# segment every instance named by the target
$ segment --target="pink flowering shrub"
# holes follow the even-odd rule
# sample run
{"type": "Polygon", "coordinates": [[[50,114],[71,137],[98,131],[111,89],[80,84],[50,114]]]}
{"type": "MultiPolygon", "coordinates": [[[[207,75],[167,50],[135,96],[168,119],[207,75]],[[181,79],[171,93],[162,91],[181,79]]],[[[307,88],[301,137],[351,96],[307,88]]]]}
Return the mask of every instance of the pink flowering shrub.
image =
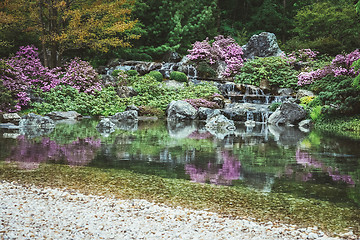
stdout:
{"type": "Polygon", "coordinates": [[[224,75],[228,77],[237,74],[242,66],[244,61],[242,57],[243,53],[241,46],[238,45],[233,38],[229,37],[225,38],[224,36],[220,35],[214,38],[215,41],[211,44],[208,38],[200,42],[198,41],[193,44],[193,48],[188,51],[190,55],[187,55],[190,60],[199,61],[206,61],[212,65],[221,60],[227,64],[224,75]]]}
{"type": "Polygon", "coordinates": [[[321,79],[328,75],[331,75],[335,77],[341,76],[345,76],[356,77],[359,73],[359,71],[355,71],[351,64],[360,59],[360,55],[359,48],[349,54],[345,55],[340,54],[335,57],[330,65],[324,67],[324,68],[309,72],[303,72],[298,75],[298,86],[306,85],[310,84],[317,80],[321,79]]]}
{"type": "Polygon", "coordinates": [[[287,59],[290,64],[294,64],[296,62],[305,62],[314,61],[319,52],[315,51],[312,51],[311,49],[301,49],[296,52],[294,51],[288,55],[287,54],[287,59]]]}
{"type": "Polygon", "coordinates": [[[24,46],[12,57],[3,61],[7,66],[0,75],[0,79],[2,80],[4,86],[16,95],[17,104],[15,106],[15,111],[19,111],[22,107],[27,106],[30,100],[29,93],[31,89],[39,88],[44,91],[48,91],[59,84],[60,80],[59,78],[61,74],[60,68],[48,69],[42,65],[37,52],[37,48],[33,46],[24,46]]]}
{"type": "Polygon", "coordinates": [[[99,80],[97,72],[95,70],[88,62],[80,60],[79,58],[76,58],[66,65],[66,72],[61,81],[62,84],[66,84],[76,89],[80,92],[83,92],[93,94],[97,91],[101,91],[102,88],[99,80]]]}
{"type": "Polygon", "coordinates": [[[47,92],[59,85],[62,84],[68,85],[76,89],[80,92],[94,94],[96,90],[101,91],[101,86],[96,72],[89,63],[81,60],[77,58],[73,60],[65,66],[66,73],[59,68],[50,69],[42,65],[36,47],[32,46],[22,46],[19,50],[13,57],[3,60],[0,75],[0,81],[4,87],[8,89],[15,98],[16,103],[14,107],[4,107],[1,111],[11,111],[16,112],[29,105],[30,99],[30,92],[38,89],[42,92],[47,92]]]}

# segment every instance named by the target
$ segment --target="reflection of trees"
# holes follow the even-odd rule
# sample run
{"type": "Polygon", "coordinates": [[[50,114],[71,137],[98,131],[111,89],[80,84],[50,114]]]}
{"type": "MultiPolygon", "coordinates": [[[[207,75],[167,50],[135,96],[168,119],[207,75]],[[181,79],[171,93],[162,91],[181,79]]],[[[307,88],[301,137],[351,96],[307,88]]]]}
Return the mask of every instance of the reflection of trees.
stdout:
{"type": "Polygon", "coordinates": [[[209,162],[206,169],[199,168],[192,164],[186,164],[185,167],[186,173],[189,174],[192,181],[204,183],[208,181],[211,183],[219,185],[231,185],[233,180],[239,179],[240,175],[240,169],[241,165],[240,161],[226,151],[223,151],[221,154],[223,161],[221,168],[217,165],[209,162]]]}
{"type": "MultiPolygon", "coordinates": [[[[340,174],[338,169],[330,166],[327,166],[321,162],[314,158],[307,152],[306,152],[299,149],[296,152],[296,162],[301,165],[302,165],[306,168],[313,168],[320,169],[324,172],[328,173],[328,174],[332,179],[334,181],[340,181],[353,185],[355,184],[354,180],[348,175],[342,175],[340,174]]],[[[304,173],[302,178],[300,178],[304,181],[312,180],[312,176],[313,177],[311,173],[304,173]]],[[[287,173],[288,175],[292,175],[292,171],[291,169],[287,169],[287,173]]]]}
{"type": "Polygon", "coordinates": [[[54,161],[59,161],[63,159],[70,165],[85,165],[89,163],[95,156],[96,150],[100,147],[101,143],[100,140],[94,140],[93,138],[79,139],[70,143],[61,145],[58,144],[54,141],[49,138],[44,138],[39,142],[32,140],[27,139],[25,136],[19,136],[17,144],[11,151],[11,157],[7,158],[6,161],[12,162],[17,162],[20,168],[27,169],[32,169],[37,168],[40,163],[46,162],[51,160],[54,161]]]}

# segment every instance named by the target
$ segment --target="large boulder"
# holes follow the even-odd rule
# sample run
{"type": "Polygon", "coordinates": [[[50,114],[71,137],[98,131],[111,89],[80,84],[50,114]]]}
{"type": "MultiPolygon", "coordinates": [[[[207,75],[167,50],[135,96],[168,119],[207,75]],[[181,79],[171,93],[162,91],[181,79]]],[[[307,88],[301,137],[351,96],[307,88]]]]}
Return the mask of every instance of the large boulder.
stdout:
{"type": "Polygon", "coordinates": [[[130,110],[126,111],[117,113],[114,115],[110,117],[110,120],[116,124],[116,123],[121,122],[138,122],[138,112],[135,110],[130,110]]]}
{"type": "Polygon", "coordinates": [[[307,114],[306,110],[301,106],[295,103],[289,102],[285,102],[278,107],[274,113],[269,116],[268,122],[269,124],[278,125],[295,125],[306,118],[307,114]]]}
{"type": "Polygon", "coordinates": [[[177,101],[172,101],[168,106],[166,112],[168,121],[169,120],[181,120],[179,121],[186,120],[194,120],[197,116],[197,110],[189,103],[185,101],[179,100],[177,101]]]}
{"type": "Polygon", "coordinates": [[[212,109],[204,107],[200,107],[198,110],[198,119],[201,120],[207,120],[207,119],[212,117],[216,115],[220,115],[221,113],[219,109],[212,109]]]}
{"type": "Polygon", "coordinates": [[[277,43],[277,42],[275,34],[267,32],[263,32],[258,35],[253,35],[250,39],[246,45],[242,46],[244,52],[243,57],[246,59],[253,59],[256,57],[263,57],[280,56],[284,54],[280,49],[277,43]]]}
{"type": "Polygon", "coordinates": [[[48,117],[45,116],[45,117],[31,113],[27,115],[23,116],[19,123],[20,133],[22,135],[26,135],[30,138],[31,138],[44,135],[51,133],[54,129],[55,125],[53,120],[48,117]]]}
{"type": "Polygon", "coordinates": [[[234,103],[230,104],[227,104],[223,110],[220,111],[228,118],[235,121],[245,122],[249,120],[251,120],[257,122],[264,122],[267,120],[268,114],[268,110],[269,106],[266,104],[262,104],[242,103],[234,103]]]}
{"type": "Polygon", "coordinates": [[[69,111],[65,112],[61,111],[54,111],[49,113],[45,115],[53,120],[76,120],[82,117],[83,116],[75,111],[69,111]]]}

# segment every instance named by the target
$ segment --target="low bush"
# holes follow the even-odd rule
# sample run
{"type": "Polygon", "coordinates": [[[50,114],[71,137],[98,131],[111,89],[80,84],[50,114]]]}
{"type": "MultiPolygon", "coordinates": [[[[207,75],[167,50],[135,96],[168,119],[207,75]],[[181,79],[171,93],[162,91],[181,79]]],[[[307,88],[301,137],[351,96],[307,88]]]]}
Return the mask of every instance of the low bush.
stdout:
{"type": "Polygon", "coordinates": [[[204,62],[200,62],[197,67],[198,76],[201,78],[207,79],[211,79],[216,78],[217,75],[216,72],[208,63],[204,62]]]}
{"type": "Polygon", "coordinates": [[[131,77],[134,77],[139,75],[139,73],[135,70],[130,70],[126,71],[126,74],[131,77]]]}
{"type": "Polygon", "coordinates": [[[56,111],[75,111],[83,115],[99,115],[106,116],[115,114],[115,113],[124,111],[129,102],[129,99],[123,99],[117,96],[116,92],[113,87],[104,88],[100,91],[96,91],[93,95],[82,92],[80,92],[76,89],[70,86],[66,85],[59,85],[48,92],[37,91],[37,93],[43,100],[43,102],[39,102],[31,103],[32,108],[33,106],[33,111],[39,114],[45,114],[49,112],[56,111]]]}
{"type": "Polygon", "coordinates": [[[158,71],[151,71],[148,75],[152,77],[159,82],[162,82],[163,80],[163,75],[158,71]]]}
{"type": "Polygon", "coordinates": [[[264,80],[268,81],[271,87],[276,88],[280,88],[289,87],[294,89],[298,88],[297,84],[298,78],[297,80],[298,73],[287,59],[282,57],[268,57],[264,58],[255,58],[254,60],[245,62],[244,66],[240,69],[239,73],[235,77],[235,83],[249,84],[257,86],[260,86],[260,82],[264,80]]]}
{"type": "Polygon", "coordinates": [[[177,71],[174,71],[170,73],[170,79],[180,82],[187,82],[188,80],[188,79],[185,73],[177,71]]]}

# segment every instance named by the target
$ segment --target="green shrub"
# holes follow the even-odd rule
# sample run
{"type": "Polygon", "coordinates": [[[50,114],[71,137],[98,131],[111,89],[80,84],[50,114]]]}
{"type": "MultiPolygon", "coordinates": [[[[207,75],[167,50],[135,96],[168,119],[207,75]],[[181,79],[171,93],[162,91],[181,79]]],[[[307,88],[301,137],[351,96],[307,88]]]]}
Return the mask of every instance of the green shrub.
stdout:
{"type": "Polygon", "coordinates": [[[271,110],[269,111],[275,112],[276,110],[281,104],[280,102],[275,102],[271,104],[269,109],[271,110]]]}
{"type": "Polygon", "coordinates": [[[115,114],[115,113],[123,111],[130,102],[129,99],[124,99],[117,96],[116,92],[113,87],[103,88],[101,92],[96,92],[92,95],[82,92],[80,92],[76,89],[70,86],[66,85],[60,85],[47,92],[38,91],[37,93],[44,101],[40,103],[38,102],[32,103],[31,105],[36,113],[43,114],[53,111],[75,111],[83,115],[101,115],[106,116],[115,114]]]}
{"type": "Polygon", "coordinates": [[[207,79],[211,79],[216,78],[217,75],[216,72],[208,63],[204,62],[200,62],[197,67],[198,76],[201,78],[207,79]]]}
{"type": "Polygon", "coordinates": [[[331,115],[347,115],[349,116],[360,113],[360,89],[353,86],[353,78],[346,76],[340,76],[336,77],[329,75],[314,82],[311,86],[313,91],[319,91],[318,96],[315,100],[317,105],[325,105],[329,107],[323,109],[323,113],[331,115]]]}
{"type": "Polygon", "coordinates": [[[2,81],[0,79],[0,112],[4,111],[5,112],[11,110],[15,110],[15,106],[17,103],[17,101],[15,99],[14,93],[4,86],[2,81]]]}
{"type": "Polygon", "coordinates": [[[185,73],[176,71],[174,71],[170,73],[170,79],[181,82],[187,82],[188,80],[188,79],[185,73]]]}
{"type": "Polygon", "coordinates": [[[131,77],[137,76],[140,74],[135,70],[129,70],[125,72],[127,73],[126,74],[131,77]]]}
{"type": "Polygon", "coordinates": [[[110,74],[115,77],[116,77],[125,72],[122,70],[115,70],[110,74]]]}
{"type": "Polygon", "coordinates": [[[155,79],[159,82],[162,82],[163,80],[163,75],[158,71],[152,71],[147,75],[149,75],[155,79]]]}
{"type": "Polygon", "coordinates": [[[289,64],[287,60],[281,57],[267,57],[265,58],[256,58],[251,61],[245,62],[239,73],[235,78],[235,83],[252,84],[250,85],[260,86],[260,82],[263,80],[267,80],[272,88],[278,88],[289,87],[294,89],[298,88],[297,82],[299,81],[297,77],[299,73],[289,64]]]}
{"type": "Polygon", "coordinates": [[[315,122],[320,119],[322,112],[322,106],[317,106],[313,108],[312,109],[310,113],[310,116],[313,121],[315,122]]]}

